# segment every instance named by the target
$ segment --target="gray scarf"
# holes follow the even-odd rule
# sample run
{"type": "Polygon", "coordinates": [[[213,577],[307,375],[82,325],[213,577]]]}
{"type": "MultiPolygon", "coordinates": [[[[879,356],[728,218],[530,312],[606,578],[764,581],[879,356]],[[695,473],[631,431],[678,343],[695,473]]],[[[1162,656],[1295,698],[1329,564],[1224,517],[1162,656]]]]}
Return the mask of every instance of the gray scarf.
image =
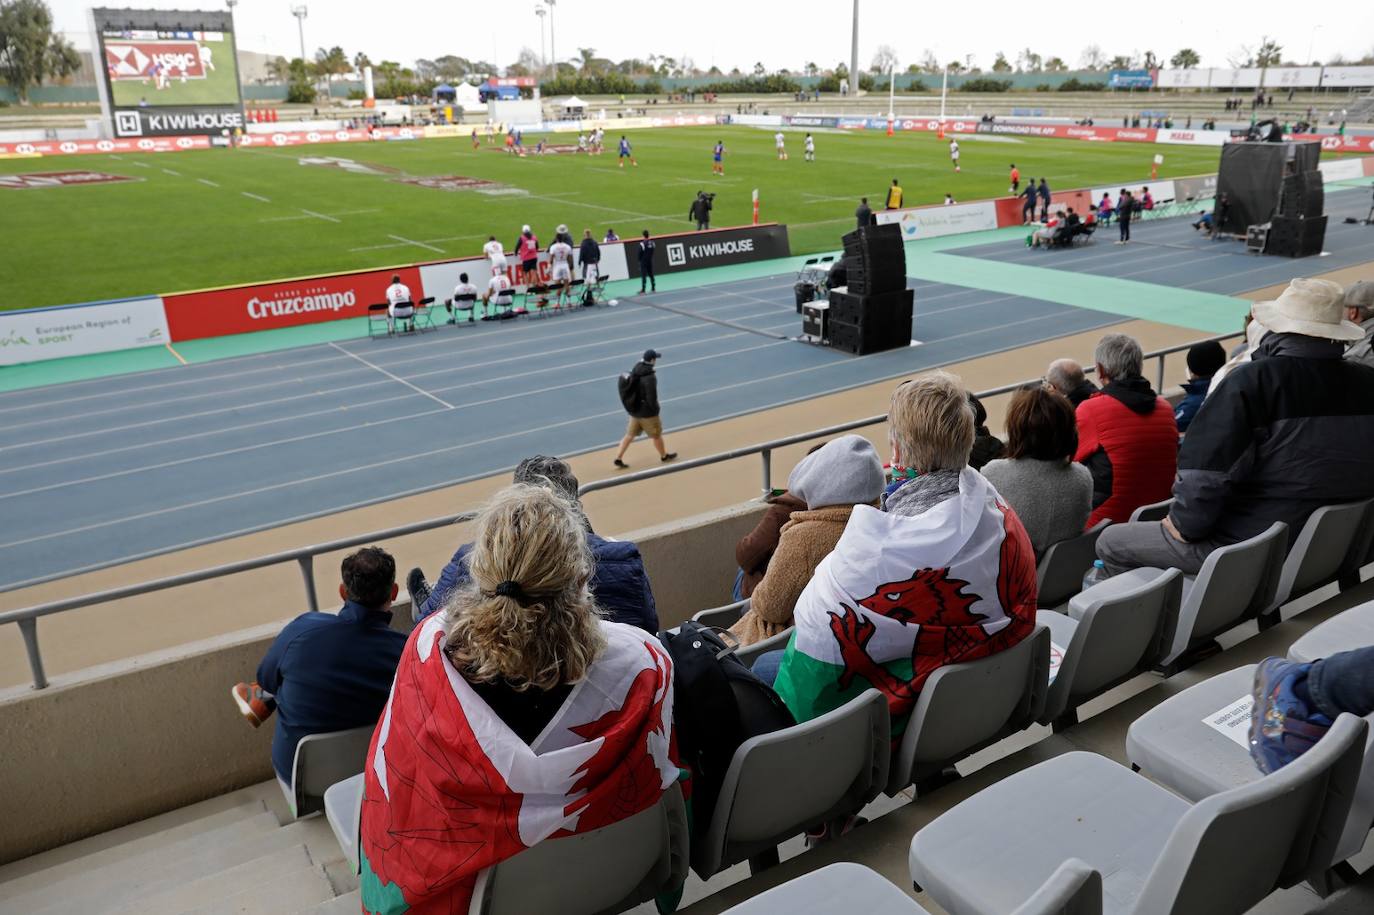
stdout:
{"type": "Polygon", "coordinates": [[[958,494],[961,471],[944,469],[928,472],[905,482],[896,489],[889,492],[885,497],[883,506],[885,511],[900,516],[917,516],[958,494]]]}

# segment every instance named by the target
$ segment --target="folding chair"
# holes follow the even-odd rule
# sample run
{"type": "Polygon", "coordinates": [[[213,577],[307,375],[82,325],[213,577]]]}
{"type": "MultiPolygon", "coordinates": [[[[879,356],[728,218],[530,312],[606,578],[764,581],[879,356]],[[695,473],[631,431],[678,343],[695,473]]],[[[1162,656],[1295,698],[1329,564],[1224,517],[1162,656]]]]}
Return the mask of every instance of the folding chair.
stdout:
{"type": "Polygon", "coordinates": [[[450,316],[447,323],[452,324],[457,323],[455,312],[468,311],[468,323],[475,323],[475,308],[478,297],[474,292],[446,300],[445,306],[450,316]]]}
{"type": "Polygon", "coordinates": [[[1367,725],[1362,719],[1343,714],[1317,746],[1281,771],[1192,804],[1121,765],[1092,753],[1073,751],[1015,773],[958,804],[915,834],[909,850],[911,879],[947,911],[964,915],[1000,915],[1011,911],[1068,861],[1076,859],[1104,876],[1103,910],[1114,915],[1158,915],[1164,913],[1242,915],[1278,888],[1292,886],[1308,877],[1322,853],[1322,827],[1347,813],[1366,739],[1367,725]]]}
{"type": "Polygon", "coordinates": [[[1161,521],[1167,517],[1174,501],[1172,497],[1160,502],[1140,506],[1134,510],[1129,519],[1130,523],[1135,523],[1161,521]]]}
{"type": "Polygon", "coordinates": [[[1038,591],[1038,606],[1048,609],[1056,608],[1064,604],[1072,597],[1080,592],[1084,575],[1096,559],[1096,543],[1101,533],[1111,522],[1105,519],[1092,528],[1075,537],[1052,544],[1047,548],[1037,567],[1038,591]]]}
{"type": "Polygon", "coordinates": [[[359,874],[360,817],[364,790],[365,775],[361,773],[330,786],[324,793],[324,807],[326,818],[346,860],[351,865],[353,874],[359,874]]]}
{"type": "Polygon", "coordinates": [[[435,297],[425,297],[414,306],[414,313],[411,325],[422,334],[426,329],[435,330],[431,308],[435,297]]]}
{"type": "Polygon", "coordinates": [[[368,334],[369,338],[389,335],[391,326],[388,317],[388,304],[384,302],[369,305],[367,313],[368,321],[368,334]]]}
{"type": "Polygon", "coordinates": [[[293,762],[292,779],[289,785],[278,777],[278,782],[294,817],[301,817],[324,810],[324,792],[333,785],[363,771],[374,725],[334,732],[309,735],[299,740],[293,762]]]}
{"type": "Polygon", "coordinates": [[[1283,564],[1272,606],[1264,609],[1259,618],[1260,628],[1265,629],[1281,621],[1280,611],[1283,604],[1334,582],[1348,581],[1353,574],[1358,582],[1358,570],[1368,546],[1366,520],[1374,501],[1363,501],[1322,507],[1312,513],[1295,539],[1283,564]]]}
{"type": "Polygon", "coordinates": [[[703,610],[695,614],[692,619],[701,624],[717,628],[728,628],[738,621],[749,608],[751,600],[747,599],[719,607],[703,610]]]}
{"type": "Polygon", "coordinates": [[[584,291],[583,304],[594,306],[607,304],[605,289],[608,277],[599,273],[584,281],[584,291]],[[585,293],[590,293],[589,299],[585,293]]]}
{"type": "Polygon", "coordinates": [[[388,334],[397,333],[416,332],[416,315],[417,309],[413,302],[400,302],[395,305],[396,314],[388,323],[388,334]],[[408,326],[408,330],[403,330],[401,326],[403,322],[408,326]]]}
{"type": "Polygon", "coordinates": [[[1318,625],[1291,644],[1287,654],[1289,658],[1297,661],[1311,662],[1339,652],[1374,645],[1374,600],[1351,608],[1318,625]]]}
{"type": "Polygon", "coordinates": [[[747,646],[737,649],[735,653],[737,658],[748,667],[752,669],[756,660],[763,654],[773,651],[785,649],[793,634],[795,627],[790,625],[783,631],[747,646]]]}

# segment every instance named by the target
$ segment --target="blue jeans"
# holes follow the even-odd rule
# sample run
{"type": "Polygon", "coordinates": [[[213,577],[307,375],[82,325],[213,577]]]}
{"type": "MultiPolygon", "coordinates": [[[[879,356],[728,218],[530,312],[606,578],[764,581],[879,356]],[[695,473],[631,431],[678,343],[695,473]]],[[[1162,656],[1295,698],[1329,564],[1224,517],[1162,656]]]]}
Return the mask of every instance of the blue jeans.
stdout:
{"type": "Polygon", "coordinates": [[[752,668],[753,673],[766,684],[770,686],[774,684],[780,669],[781,664],[785,655],[785,650],[776,650],[760,655],[755,661],[752,668]]]}
{"type": "MultiPolygon", "coordinates": [[[[1340,653],[1312,663],[1305,686],[1314,706],[1324,714],[1333,719],[1343,711],[1363,717],[1374,712],[1374,647],[1367,647],[1340,653]]],[[[758,665],[770,656],[764,655],[756,661],[755,672],[759,674],[758,665]]]]}
{"type": "Polygon", "coordinates": [[[737,602],[743,600],[742,590],[744,581],[745,573],[743,569],[739,569],[736,576],[732,589],[732,601],[737,602]]]}

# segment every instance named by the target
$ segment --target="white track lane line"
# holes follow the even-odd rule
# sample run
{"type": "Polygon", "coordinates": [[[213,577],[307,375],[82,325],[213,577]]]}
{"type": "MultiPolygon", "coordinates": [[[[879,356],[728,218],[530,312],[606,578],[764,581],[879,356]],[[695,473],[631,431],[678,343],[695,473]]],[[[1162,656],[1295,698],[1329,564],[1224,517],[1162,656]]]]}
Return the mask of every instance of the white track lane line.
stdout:
{"type": "Polygon", "coordinates": [[[331,341],[329,345],[390,379],[407,387],[431,399],[452,411],[454,406],[429,392],[357,355],[346,350],[331,341]]]}

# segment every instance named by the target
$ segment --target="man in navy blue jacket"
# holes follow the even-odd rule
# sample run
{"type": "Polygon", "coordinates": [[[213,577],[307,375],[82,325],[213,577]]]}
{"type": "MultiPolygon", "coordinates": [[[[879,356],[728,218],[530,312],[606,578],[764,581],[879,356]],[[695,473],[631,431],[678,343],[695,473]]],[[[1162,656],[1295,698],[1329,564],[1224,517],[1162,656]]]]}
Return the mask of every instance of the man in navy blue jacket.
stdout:
{"type": "Polygon", "coordinates": [[[386,702],[407,636],[390,628],[392,614],[389,609],[397,593],[394,558],[378,547],[368,547],[346,557],[342,563],[342,583],[338,591],[345,602],[338,614],[318,612],[303,613],[286,626],[271,645],[258,668],[256,683],[236,685],[232,694],[242,713],[256,727],[276,710],[277,721],[272,748],[273,767],[284,782],[291,784],[296,747],[303,736],[375,725],[386,702]]]}
{"type": "MultiPolygon", "coordinates": [[[[604,539],[595,534],[585,519],[587,541],[596,563],[590,589],[598,605],[605,610],[610,620],[635,626],[655,634],[659,627],[655,601],[638,547],[630,542],[604,539]]],[[[469,581],[467,558],[472,544],[463,544],[432,586],[428,584],[421,569],[412,569],[407,578],[407,587],[412,599],[412,614],[416,622],[442,609],[454,592],[469,581]]],[[[546,486],[580,507],[577,479],[568,464],[554,457],[539,455],[523,460],[514,472],[514,482],[546,486]]]]}

